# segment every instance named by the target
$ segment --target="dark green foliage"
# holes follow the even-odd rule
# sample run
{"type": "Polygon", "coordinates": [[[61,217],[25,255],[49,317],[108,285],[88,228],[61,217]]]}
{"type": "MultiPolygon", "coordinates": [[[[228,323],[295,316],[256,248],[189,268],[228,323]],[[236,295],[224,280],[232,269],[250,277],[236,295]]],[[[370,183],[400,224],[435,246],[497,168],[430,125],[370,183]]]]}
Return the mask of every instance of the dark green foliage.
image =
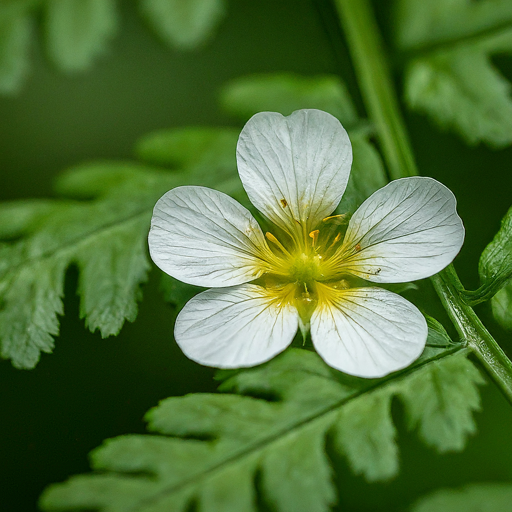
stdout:
{"type": "Polygon", "coordinates": [[[441,126],[455,130],[469,143],[485,142],[491,146],[502,147],[512,143],[512,99],[510,95],[510,83],[499,72],[491,62],[491,55],[512,52],[512,3],[507,0],[484,0],[477,2],[467,0],[445,1],[401,0],[397,2],[396,17],[397,26],[396,37],[398,47],[412,58],[407,65],[405,73],[405,98],[410,106],[433,117],[441,126]]]}
{"type": "MultiPolygon", "coordinates": [[[[91,67],[98,58],[106,53],[110,42],[117,33],[120,22],[115,0],[1,0],[0,5],[0,93],[14,93],[19,91],[28,72],[30,49],[33,37],[37,34],[36,25],[41,19],[46,53],[51,63],[62,72],[72,72],[83,71],[91,67]]],[[[224,0],[139,0],[140,11],[142,15],[158,36],[173,49],[193,49],[210,39],[226,12],[224,0]]]]}
{"type": "Polygon", "coordinates": [[[353,162],[350,176],[346,190],[338,207],[335,212],[342,214],[345,213],[354,213],[358,206],[374,192],[380,188],[386,185],[388,181],[386,175],[381,158],[375,147],[369,140],[367,134],[361,131],[356,131],[349,134],[352,145],[353,153],[353,162]]]}

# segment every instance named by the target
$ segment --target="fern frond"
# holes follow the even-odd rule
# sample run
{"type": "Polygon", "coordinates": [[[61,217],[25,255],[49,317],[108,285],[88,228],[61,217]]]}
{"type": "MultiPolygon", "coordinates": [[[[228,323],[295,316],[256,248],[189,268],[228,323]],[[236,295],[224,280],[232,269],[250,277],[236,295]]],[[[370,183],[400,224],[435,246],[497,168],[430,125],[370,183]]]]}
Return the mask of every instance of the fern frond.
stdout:
{"type": "MultiPolygon", "coordinates": [[[[0,206],[0,240],[6,240],[0,246],[0,337],[1,357],[11,359],[16,368],[33,368],[42,352],[52,352],[53,337],[59,333],[58,315],[63,313],[62,297],[66,269],[73,264],[79,268],[80,315],[91,331],[99,330],[103,337],[117,334],[126,320],[133,321],[137,313],[137,301],[140,297],[140,286],[146,279],[149,266],[146,241],[152,209],[159,197],[171,188],[186,184],[216,185],[231,181],[236,176],[235,153],[236,137],[231,137],[231,147],[221,166],[210,165],[207,171],[200,157],[209,158],[207,150],[191,143],[188,153],[180,152],[181,172],[173,172],[137,163],[109,162],[88,163],[71,169],[58,180],[56,189],[64,199],[7,203],[0,206]]],[[[217,137],[222,139],[227,154],[226,133],[231,136],[231,131],[218,130],[217,137]]],[[[199,144],[203,129],[187,132],[199,144]]],[[[209,129],[208,140],[214,145],[213,130],[209,129]]],[[[180,130],[173,133],[176,138],[184,139],[180,130]]]]}
{"type": "Polygon", "coordinates": [[[105,512],[152,511],[183,512],[194,504],[203,512],[252,512],[257,510],[256,495],[278,512],[327,512],[336,501],[336,491],[331,480],[333,469],[326,451],[327,438],[333,439],[331,445],[346,458],[353,471],[372,481],[389,479],[397,473],[399,465],[395,430],[390,410],[391,401],[397,397],[405,407],[409,427],[418,431],[423,440],[440,451],[461,449],[475,428],[472,413],[479,408],[478,386],[483,380],[460,346],[449,348],[431,348],[416,365],[384,379],[366,380],[347,376],[331,369],[316,354],[300,349],[290,349],[270,362],[249,370],[220,372],[222,394],[196,394],[165,399],[146,415],[152,435],[128,435],[109,440],[91,454],[93,474],[72,477],[68,482],[51,486],[40,499],[44,511],[92,509],[105,512]]]}

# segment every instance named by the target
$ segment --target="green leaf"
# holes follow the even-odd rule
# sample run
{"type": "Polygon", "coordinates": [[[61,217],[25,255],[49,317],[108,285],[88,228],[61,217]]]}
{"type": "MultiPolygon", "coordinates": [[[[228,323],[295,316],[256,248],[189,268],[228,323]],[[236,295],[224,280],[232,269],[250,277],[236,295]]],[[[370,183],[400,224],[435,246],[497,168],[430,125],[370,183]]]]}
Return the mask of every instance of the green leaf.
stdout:
{"type": "Polygon", "coordinates": [[[493,315],[497,322],[505,329],[512,330],[512,281],[509,281],[502,289],[497,292],[495,296],[491,300],[491,304],[493,315]]]}
{"type": "Polygon", "coordinates": [[[497,322],[505,329],[512,330],[512,207],[502,220],[500,229],[494,238],[481,255],[479,263],[479,272],[482,286],[474,291],[462,291],[464,300],[470,304],[476,304],[490,299],[493,314],[497,322]]]}
{"type": "Polygon", "coordinates": [[[498,232],[482,253],[479,263],[479,273],[483,282],[497,281],[505,281],[512,277],[512,208],[510,208],[501,222],[501,226],[498,232]]]}
{"type": "Polygon", "coordinates": [[[338,77],[331,75],[324,75],[308,77],[287,73],[265,74],[245,76],[233,80],[223,87],[220,99],[222,105],[226,111],[245,121],[258,112],[265,111],[279,112],[284,115],[288,115],[297,110],[307,108],[319,109],[330,113],[339,119],[346,127],[355,125],[357,121],[357,116],[355,108],[344,84],[338,77]]]}
{"type": "Polygon", "coordinates": [[[446,360],[442,364],[433,366],[428,373],[413,375],[409,380],[407,386],[396,391],[403,400],[410,429],[417,428],[420,438],[429,446],[435,447],[441,453],[452,451],[463,451],[467,438],[476,432],[476,425],[472,416],[472,412],[480,409],[480,397],[475,384],[483,384],[483,379],[475,367],[466,359],[451,358],[446,360]]]}
{"type": "MultiPolygon", "coordinates": [[[[195,158],[186,159],[177,147],[176,161],[182,164],[184,170],[172,172],[133,163],[99,162],[77,166],[61,176],[56,185],[56,190],[65,199],[8,203],[0,205],[0,239],[5,241],[0,247],[0,337],[1,357],[11,359],[16,368],[33,368],[37,362],[41,351],[52,352],[54,336],[58,334],[58,316],[63,312],[62,303],[64,276],[67,268],[74,263],[79,269],[80,314],[91,331],[99,330],[103,337],[117,334],[126,320],[133,321],[136,315],[141,283],[145,281],[149,266],[146,243],[152,209],[159,197],[171,188],[187,184],[200,184],[206,186],[229,185],[236,175],[233,162],[230,168],[220,152],[216,155],[223,163],[214,172],[199,165],[203,152],[205,161],[215,161],[207,145],[196,136],[187,144],[195,158]]],[[[225,146],[226,152],[233,153],[235,148],[225,146]]]]}
{"type": "Polygon", "coordinates": [[[402,0],[398,3],[397,16],[397,41],[401,50],[419,55],[407,65],[405,72],[405,98],[410,107],[428,114],[443,127],[457,131],[469,144],[484,142],[492,146],[500,147],[512,144],[512,101],[510,84],[491,63],[491,55],[499,53],[512,53],[512,3],[503,0],[474,2],[469,0],[423,2],[419,0],[402,0]]]}
{"type": "Polygon", "coordinates": [[[438,449],[460,449],[474,428],[471,412],[479,408],[476,388],[482,381],[478,371],[466,357],[467,351],[459,348],[442,352],[388,378],[377,380],[358,379],[330,369],[315,353],[300,349],[289,349],[268,363],[251,369],[219,372],[219,378],[224,379],[219,390],[227,394],[196,394],[165,399],[146,415],[152,435],[129,435],[109,440],[91,454],[93,474],[72,477],[68,482],[51,486],[43,494],[40,504],[44,510],[71,510],[82,508],[103,511],[152,510],[185,511],[194,505],[205,511],[257,512],[255,494],[260,491],[259,499],[278,512],[327,512],[336,501],[336,494],[331,478],[333,471],[326,452],[327,437],[333,441],[329,445],[346,458],[353,471],[372,481],[389,479],[398,472],[398,451],[390,408],[392,397],[398,397],[414,420],[408,425],[419,430],[422,438],[438,449]],[[445,406],[451,401],[456,401],[453,410],[445,406]],[[423,406],[428,413],[419,411],[423,406]]]}
{"type": "Polygon", "coordinates": [[[49,59],[59,68],[64,71],[71,72],[84,70],[91,66],[95,58],[105,53],[107,44],[117,31],[117,16],[115,0],[45,0],[45,25],[46,47],[49,59]]]}
{"type": "Polygon", "coordinates": [[[10,94],[18,91],[28,72],[29,64],[29,54],[30,44],[32,36],[33,22],[31,18],[31,12],[32,2],[12,1],[0,4],[0,93],[5,94],[10,94]]]}
{"type": "Polygon", "coordinates": [[[160,38],[172,48],[189,49],[195,48],[205,42],[211,37],[217,26],[226,14],[225,0],[140,0],[140,9],[142,14],[160,38]]]}
{"type": "Polygon", "coordinates": [[[512,485],[504,483],[486,483],[484,484],[471,484],[459,489],[445,489],[436,491],[428,495],[423,497],[411,507],[411,512],[503,512],[510,509],[510,504],[512,501],[512,485]]]}
{"type": "Polygon", "coordinates": [[[395,37],[399,47],[408,50],[420,50],[434,46],[452,44],[462,40],[473,39],[508,28],[512,25],[512,9],[509,0],[483,0],[476,2],[469,0],[431,0],[427,2],[420,0],[397,0],[395,12],[396,26],[395,37]]]}
{"type": "Polygon", "coordinates": [[[428,325],[429,333],[428,345],[432,347],[448,347],[454,344],[442,324],[432,317],[426,315],[427,325],[428,325]]]}
{"type": "Polygon", "coordinates": [[[395,441],[396,431],[390,413],[392,395],[385,391],[370,393],[365,399],[354,400],[346,404],[341,410],[338,420],[333,427],[335,445],[339,453],[344,454],[347,458],[354,473],[364,475],[369,482],[389,479],[397,475],[399,471],[398,447],[395,441]]]}

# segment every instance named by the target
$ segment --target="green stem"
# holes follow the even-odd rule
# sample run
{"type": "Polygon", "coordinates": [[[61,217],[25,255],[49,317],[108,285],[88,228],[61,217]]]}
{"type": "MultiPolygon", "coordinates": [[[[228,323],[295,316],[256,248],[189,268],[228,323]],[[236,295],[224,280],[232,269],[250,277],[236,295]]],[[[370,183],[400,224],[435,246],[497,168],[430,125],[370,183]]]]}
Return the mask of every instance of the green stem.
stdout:
{"type": "Polygon", "coordinates": [[[461,293],[462,298],[466,304],[473,306],[491,299],[504,285],[512,276],[509,274],[503,274],[490,283],[485,283],[475,291],[462,290],[461,293]]]}
{"type": "MultiPolygon", "coordinates": [[[[377,135],[391,178],[395,179],[419,174],[414,159],[404,122],[401,115],[394,87],[387,64],[381,36],[368,0],[334,0],[349,47],[362,94],[369,116],[376,128],[377,135]]],[[[471,308],[462,298],[463,287],[451,265],[437,275],[431,278],[437,293],[462,339],[463,343],[469,347],[479,360],[489,375],[504,394],[508,401],[512,404],[512,363],[498,345],[471,308]]]]}
{"type": "Polygon", "coordinates": [[[431,279],[437,293],[462,339],[470,348],[482,364],[488,374],[504,394],[508,401],[512,404],[512,363],[482,323],[471,307],[461,299],[460,292],[462,285],[452,265],[450,265],[431,279]]]}
{"type": "Polygon", "coordinates": [[[383,43],[369,4],[364,0],[334,0],[346,36],[365,105],[370,118],[375,125],[381,147],[391,178],[396,179],[407,176],[419,175],[400,110],[383,48],[383,43]]]}

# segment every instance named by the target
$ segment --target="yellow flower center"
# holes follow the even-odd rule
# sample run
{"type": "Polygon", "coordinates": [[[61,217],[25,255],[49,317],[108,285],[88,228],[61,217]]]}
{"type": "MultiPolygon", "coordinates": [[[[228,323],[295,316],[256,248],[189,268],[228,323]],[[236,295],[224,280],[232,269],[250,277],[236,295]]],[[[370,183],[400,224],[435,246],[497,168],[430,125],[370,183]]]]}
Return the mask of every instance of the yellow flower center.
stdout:
{"type": "Polygon", "coordinates": [[[303,252],[290,259],[289,273],[291,278],[300,283],[306,283],[321,280],[323,276],[321,263],[322,257],[320,254],[307,254],[303,252]]]}
{"type": "Polygon", "coordinates": [[[342,274],[337,270],[333,256],[342,243],[347,224],[345,216],[338,215],[323,219],[319,227],[303,237],[298,242],[288,239],[282,243],[274,234],[267,232],[265,236],[270,243],[271,253],[271,266],[262,278],[265,288],[275,296],[282,303],[291,303],[297,308],[303,325],[307,325],[318,303],[319,297],[317,290],[317,283],[325,283],[330,286],[322,286],[322,298],[328,289],[349,288],[349,284],[342,274]]]}

